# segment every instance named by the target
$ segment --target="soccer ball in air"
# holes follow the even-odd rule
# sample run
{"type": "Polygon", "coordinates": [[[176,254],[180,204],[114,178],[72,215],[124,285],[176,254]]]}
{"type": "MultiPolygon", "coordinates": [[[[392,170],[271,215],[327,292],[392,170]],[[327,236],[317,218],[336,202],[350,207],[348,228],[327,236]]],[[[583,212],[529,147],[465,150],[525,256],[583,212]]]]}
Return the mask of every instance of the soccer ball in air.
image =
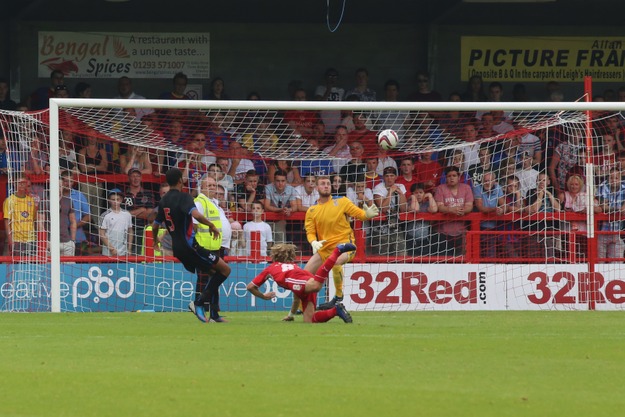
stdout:
{"type": "Polygon", "coordinates": [[[379,147],[385,150],[395,149],[399,140],[397,133],[391,129],[387,129],[382,131],[378,135],[378,143],[379,147]]]}

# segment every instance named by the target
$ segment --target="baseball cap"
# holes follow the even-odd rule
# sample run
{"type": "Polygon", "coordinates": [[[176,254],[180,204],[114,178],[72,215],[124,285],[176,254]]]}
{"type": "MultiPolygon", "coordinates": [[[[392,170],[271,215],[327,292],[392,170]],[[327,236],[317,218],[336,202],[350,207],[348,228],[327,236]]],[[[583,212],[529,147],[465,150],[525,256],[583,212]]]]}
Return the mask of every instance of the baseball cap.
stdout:
{"type": "Polygon", "coordinates": [[[394,167],[390,166],[384,168],[383,173],[384,175],[388,174],[392,174],[397,175],[397,171],[394,167]]]}
{"type": "Polygon", "coordinates": [[[109,198],[114,195],[118,195],[122,196],[123,195],[122,191],[118,188],[113,188],[115,189],[111,189],[108,193],[108,196],[109,198]]]}
{"type": "Polygon", "coordinates": [[[137,173],[142,174],[141,170],[138,169],[138,168],[134,168],[130,170],[129,169],[128,174],[129,176],[134,173],[137,173]]]}

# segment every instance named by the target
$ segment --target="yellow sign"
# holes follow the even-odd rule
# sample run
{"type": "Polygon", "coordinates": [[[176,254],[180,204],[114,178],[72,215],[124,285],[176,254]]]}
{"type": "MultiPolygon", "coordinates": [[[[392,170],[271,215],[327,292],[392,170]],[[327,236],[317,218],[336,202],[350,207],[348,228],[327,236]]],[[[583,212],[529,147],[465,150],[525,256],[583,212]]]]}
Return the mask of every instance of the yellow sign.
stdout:
{"type": "Polygon", "coordinates": [[[486,81],[515,82],[546,82],[550,81],[571,82],[583,81],[584,76],[592,76],[594,82],[621,82],[625,80],[625,38],[609,37],[602,38],[580,37],[496,37],[487,36],[479,37],[469,36],[461,38],[461,79],[466,82],[474,75],[480,76],[486,81]]]}

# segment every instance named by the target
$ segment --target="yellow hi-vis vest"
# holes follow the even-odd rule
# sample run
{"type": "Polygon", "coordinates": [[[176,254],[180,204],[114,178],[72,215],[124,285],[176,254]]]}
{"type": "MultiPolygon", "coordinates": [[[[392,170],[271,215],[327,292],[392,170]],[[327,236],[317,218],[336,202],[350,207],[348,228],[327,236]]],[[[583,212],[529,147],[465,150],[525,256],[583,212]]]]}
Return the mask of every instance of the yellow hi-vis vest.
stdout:
{"type": "Polygon", "coordinates": [[[218,250],[221,248],[222,238],[221,231],[222,233],[222,225],[220,215],[218,209],[212,201],[201,192],[194,201],[200,203],[203,208],[203,215],[214,224],[216,228],[220,231],[220,235],[216,239],[211,235],[210,230],[207,226],[200,223],[197,225],[196,240],[201,246],[209,250],[218,250]]]}

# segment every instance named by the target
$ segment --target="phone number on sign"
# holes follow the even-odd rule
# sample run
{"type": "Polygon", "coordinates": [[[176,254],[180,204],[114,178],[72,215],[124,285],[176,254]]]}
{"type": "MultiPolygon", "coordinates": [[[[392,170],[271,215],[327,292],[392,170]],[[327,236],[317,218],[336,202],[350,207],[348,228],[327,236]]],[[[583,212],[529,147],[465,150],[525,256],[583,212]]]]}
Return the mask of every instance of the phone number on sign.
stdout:
{"type": "Polygon", "coordinates": [[[137,61],[133,62],[133,69],[183,69],[185,65],[185,62],[159,61],[137,61]]]}

